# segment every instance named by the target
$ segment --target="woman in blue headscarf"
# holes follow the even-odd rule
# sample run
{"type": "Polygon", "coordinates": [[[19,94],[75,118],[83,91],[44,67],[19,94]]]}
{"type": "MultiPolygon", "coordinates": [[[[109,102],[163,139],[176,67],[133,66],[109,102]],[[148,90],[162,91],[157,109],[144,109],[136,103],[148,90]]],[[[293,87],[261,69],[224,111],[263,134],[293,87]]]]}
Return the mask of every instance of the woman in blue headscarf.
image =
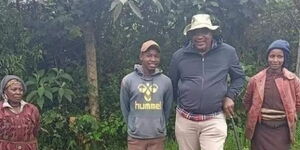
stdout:
{"type": "Polygon", "coordinates": [[[246,137],[251,140],[251,150],[287,150],[290,148],[290,144],[295,140],[294,135],[296,126],[297,114],[300,110],[300,82],[298,77],[287,69],[288,57],[290,53],[289,44],[286,40],[276,40],[267,48],[267,57],[268,67],[252,77],[249,81],[244,99],[244,104],[247,114],[246,133],[246,137]]]}

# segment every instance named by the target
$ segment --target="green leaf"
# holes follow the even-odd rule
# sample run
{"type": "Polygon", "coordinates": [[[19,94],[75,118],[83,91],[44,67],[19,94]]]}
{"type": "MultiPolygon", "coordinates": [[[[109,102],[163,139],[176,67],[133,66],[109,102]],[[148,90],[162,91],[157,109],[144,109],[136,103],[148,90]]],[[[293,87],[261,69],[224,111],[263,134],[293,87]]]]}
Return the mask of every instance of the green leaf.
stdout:
{"type": "Polygon", "coordinates": [[[61,103],[61,100],[64,94],[64,89],[63,88],[59,88],[58,92],[60,101],[61,103]]]}
{"type": "Polygon", "coordinates": [[[72,96],[68,94],[64,94],[64,97],[70,102],[72,102],[72,96]]]}
{"type": "Polygon", "coordinates": [[[69,89],[64,89],[65,94],[67,94],[73,96],[75,95],[73,91],[69,89]]]}
{"type": "Polygon", "coordinates": [[[118,5],[117,3],[117,5],[113,11],[112,14],[114,23],[116,21],[121,13],[123,6],[120,2],[118,5]]]}
{"type": "Polygon", "coordinates": [[[123,5],[129,0],[119,0],[123,5]]]}
{"type": "Polygon", "coordinates": [[[28,86],[35,85],[37,83],[35,81],[31,80],[30,80],[25,83],[27,87],[28,86]]]}
{"type": "Polygon", "coordinates": [[[43,108],[44,102],[44,97],[39,97],[37,101],[37,103],[41,110],[43,108]]]}
{"type": "Polygon", "coordinates": [[[80,27],[76,26],[74,26],[70,28],[69,31],[70,37],[72,37],[74,39],[78,37],[82,37],[82,33],[80,27]]]}
{"type": "Polygon", "coordinates": [[[56,78],[57,74],[58,73],[52,70],[47,72],[47,77],[48,75],[49,80],[52,79],[54,80],[56,78]]]}
{"type": "Polygon", "coordinates": [[[71,75],[67,74],[68,73],[63,73],[62,76],[63,78],[68,80],[72,82],[74,82],[74,81],[71,75]]]}
{"type": "Polygon", "coordinates": [[[45,89],[44,87],[39,87],[37,91],[39,96],[42,97],[44,95],[45,89]]]}
{"type": "Polygon", "coordinates": [[[57,87],[53,87],[52,89],[51,87],[51,92],[54,93],[58,91],[60,89],[57,87]]]}
{"type": "Polygon", "coordinates": [[[217,2],[211,1],[210,4],[215,7],[219,7],[219,4],[217,2]]]}
{"type": "Polygon", "coordinates": [[[163,7],[159,0],[152,0],[159,10],[164,11],[163,7]]]}
{"type": "Polygon", "coordinates": [[[41,86],[48,80],[47,77],[42,77],[39,82],[39,86],[40,84],[41,86]]]}
{"type": "Polygon", "coordinates": [[[114,0],[111,4],[111,6],[109,10],[110,11],[111,11],[116,8],[117,5],[121,3],[120,0],[114,0]]]}
{"type": "Polygon", "coordinates": [[[37,74],[39,77],[44,76],[45,72],[45,70],[43,68],[41,71],[40,69],[37,73],[37,74]]]}
{"type": "Polygon", "coordinates": [[[32,102],[33,101],[33,97],[36,96],[37,96],[37,91],[35,90],[31,92],[27,95],[26,100],[27,101],[32,102]]]}
{"type": "Polygon", "coordinates": [[[51,70],[55,72],[57,75],[58,71],[58,68],[52,68],[51,70]]]}
{"type": "Polygon", "coordinates": [[[53,96],[51,92],[47,90],[45,90],[45,96],[52,101],[53,100],[53,96]]]}
{"type": "Polygon", "coordinates": [[[48,76],[47,78],[50,84],[51,83],[52,83],[56,81],[56,76],[48,76]]]}
{"type": "Polygon", "coordinates": [[[136,15],[141,19],[143,19],[143,17],[139,8],[136,6],[132,0],[129,0],[128,3],[130,7],[134,13],[136,15]]]}

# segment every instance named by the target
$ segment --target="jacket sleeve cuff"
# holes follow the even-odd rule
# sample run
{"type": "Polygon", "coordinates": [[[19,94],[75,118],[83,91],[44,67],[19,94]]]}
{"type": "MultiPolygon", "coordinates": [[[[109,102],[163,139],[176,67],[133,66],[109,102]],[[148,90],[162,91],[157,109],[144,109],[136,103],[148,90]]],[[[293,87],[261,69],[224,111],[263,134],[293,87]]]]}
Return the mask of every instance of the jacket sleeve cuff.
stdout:
{"type": "Polygon", "coordinates": [[[227,92],[226,97],[228,97],[232,99],[234,101],[236,96],[235,95],[233,92],[227,92]]]}

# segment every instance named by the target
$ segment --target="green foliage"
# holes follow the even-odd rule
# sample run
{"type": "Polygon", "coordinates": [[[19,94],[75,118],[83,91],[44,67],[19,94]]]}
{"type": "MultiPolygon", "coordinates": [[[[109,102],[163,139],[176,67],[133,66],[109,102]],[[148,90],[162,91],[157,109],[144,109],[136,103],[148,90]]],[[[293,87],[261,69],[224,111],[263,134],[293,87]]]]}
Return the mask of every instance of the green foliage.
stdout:
{"type": "MultiPolygon", "coordinates": [[[[299,20],[299,13],[292,4],[290,0],[286,1],[269,0],[265,6],[265,0],[138,0],[48,0],[43,3],[36,1],[27,1],[21,4],[20,9],[16,9],[15,3],[8,4],[8,0],[0,1],[0,76],[7,74],[16,74],[28,79],[29,92],[26,99],[40,106],[42,115],[42,129],[39,139],[40,148],[44,150],[57,149],[82,149],[86,148],[107,150],[126,149],[126,127],[123,123],[119,106],[119,88],[122,77],[133,70],[133,64],[138,62],[139,50],[142,42],[149,39],[155,39],[161,46],[161,67],[166,73],[172,53],[184,45],[188,40],[182,33],[184,27],[189,23],[192,16],[197,13],[208,13],[212,15],[213,23],[219,25],[225,42],[236,47],[246,73],[249,78],[265,66],[265,58],[264,51],[271,41],[278,38],[284,38],[291,42],[293,50],[292,55],[294,60],[296,56],[295,49],[297,43],[299,20]],[[96,38],[97,57],[100,92],[101,119],[97,120],[84,113],[87,99],[87,86],[85,68],[85,59],[83,35],[82,31],[87,23],[93,24],[96,38]],[[77,116],[74,125],[67,121],[70,116],[77,116]],[[72,77],[64,77],[67,71],[72,77]],[[63,69],[52,70],[53,67],[63,69]]],[[[236,104],[237,114],[235,118],[241,142],[246,150],[250,144],[245,141],[243,133],[245,117],[241,103],[243,93],[236,104]]],[[[173,112],[168,124],[168,141],[165,149],[177,149],[174,132],[175,113],[173,112]]],[[[225,149],[235,149],[235,144],[232,132],[232,126],[229,122],[228,138],[225,149]]],[[[295,149],[299,149],[299,143],[295,143],[295,149]]],[[[299,130],[297,138],[299,142],[299,130]]]]}
{"type": "Polygon", "coordinates": [[[0,58],[0,64],[1,72],[1,76],[3,76],[9,74],[22,75],[25,71],[24,61],[24,57],[22,56],[7,55],[4,57],[0,58]]]}
{"type": "Polygon", "coordinates": [[[118,116],[111,116],[107,119],[102,121],[97,120],[97,119],[90,115],[80,115],[82,116],[74,117],[74,122],[73,120],[70,124],[70,130],[75,134],[77,139],[78,145],[81,145],[81,147],[91,149],[91,147],[97,145],[97,148],[103,149],[107,149],[113,145],[116,147],[124,146],[124,142],[121,142],[122,137],[124,137],[120,135],[124,134],[123,127],[124,125],[122,119],[118,116]],[[118,142],[116,144],[116,141],[120,141],[118,142]]]}
{"type": "Polygon", "coordinates": [[[72,103],[72,97],[74,96],[74,92],[70,89],[70,86],[73,81],[73,78],[67,73],[66,73],[61,69],[55,68],[53,68],[47,72],[44,71],[46,70],[40,70],[33,74],[26,83],[26,84],[31,90],[31,92],[26,96],[27,101],[33,102],[37,104],[42,109],[46,100],[50,100],[52,104],[56,99],[58,101],[59,107],[62,102],[62,100],[67,100],[72,103]]]}
{"type": "Polygon", "coordinates": [[[165,144],[165,150],[178,150],[179,149],[178,146],[177,142],[173,139],[168,139],[167,137],[165,144]]]}
{"type": "Polygon", "coordinates": [[[297,53],[297,47],[300,25],[299,27],[300,19],[300,14],[297,10],[293,4],[291,0],[281,1],[270,0],[266,6],[263,10],[259,15],[255,22],[254,22],[247,27],[245,34],[245,38],[246,42],[242,45],[248,49],[244,54],[248,56],[245,56],[244,59],[247,59],[247,64],[257,64],[261,66],[266,66],[266,52],[268,45],[275,40],[280,39],[284,39],[288,41],[291,45],[291,62],[292,62],[290,70],[294,70],[295,66],[296,59],[297,53]]]}
{"type": "Polygon", "coordinates": [[[32,35],[23,25],[21,14],[17,9],[12,6],[15,6],[6,0],[4,1],[0,1],[0,43],[0,76],[3,76],[7,74],[15,74],[21,76],[25,75],[36,68],[38,63],[42,60],[42,53],[41,48],[39,43],[32,44],[32,35]]]}
{"type": "Polygon", "coordinates": [[[55,108],[51,110],[43,113],[42,115],[41,126],[42,128],[40,132],[39,141],[40,149],[43,150],[75,150],[76,145],[75,140],[73,133],[69,130],[67,118],[61,113],[60,113],[59,109],[55,108]]]}

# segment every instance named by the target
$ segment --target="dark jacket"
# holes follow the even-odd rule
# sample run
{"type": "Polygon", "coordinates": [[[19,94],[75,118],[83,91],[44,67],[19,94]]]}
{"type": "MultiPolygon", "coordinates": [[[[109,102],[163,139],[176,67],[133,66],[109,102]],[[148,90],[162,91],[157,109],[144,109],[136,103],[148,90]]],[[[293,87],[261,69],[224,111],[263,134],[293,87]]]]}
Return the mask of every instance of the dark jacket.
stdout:
{"type": "Polygon", "coordinates": [[[158,69],[149,77],[145,77],[142,71],[141,65],[135,65],[134,71],[123,78],[121,86],[120,95],[120,102],[123,116],[128,128],[127,130],[129,136],[140,139],[148,139],[162,137],[166,135],[166,124],[169,117],[172,104],[173,100],[173,90],[171,80],[166,76],[158,69]]]}
{"type": "Polygon", "coordinates": [[[169,75],[172,81],[173,85],[174,98],[177,99],[177,105],[189,112],[197,114],[207,114],[222,111],[222,107],[223,101],[226,96],[234,100],[242,88],[245,80],[245,76],[234,48],[228,44],[213,42],[212,49],[203,55],[198,52],[198,50],[194,49],[191,43],[175,52],[172,58],[169,71],[169,75]],[[230,77],[230,83],[228,88],[228,73],[230,77]]]}

